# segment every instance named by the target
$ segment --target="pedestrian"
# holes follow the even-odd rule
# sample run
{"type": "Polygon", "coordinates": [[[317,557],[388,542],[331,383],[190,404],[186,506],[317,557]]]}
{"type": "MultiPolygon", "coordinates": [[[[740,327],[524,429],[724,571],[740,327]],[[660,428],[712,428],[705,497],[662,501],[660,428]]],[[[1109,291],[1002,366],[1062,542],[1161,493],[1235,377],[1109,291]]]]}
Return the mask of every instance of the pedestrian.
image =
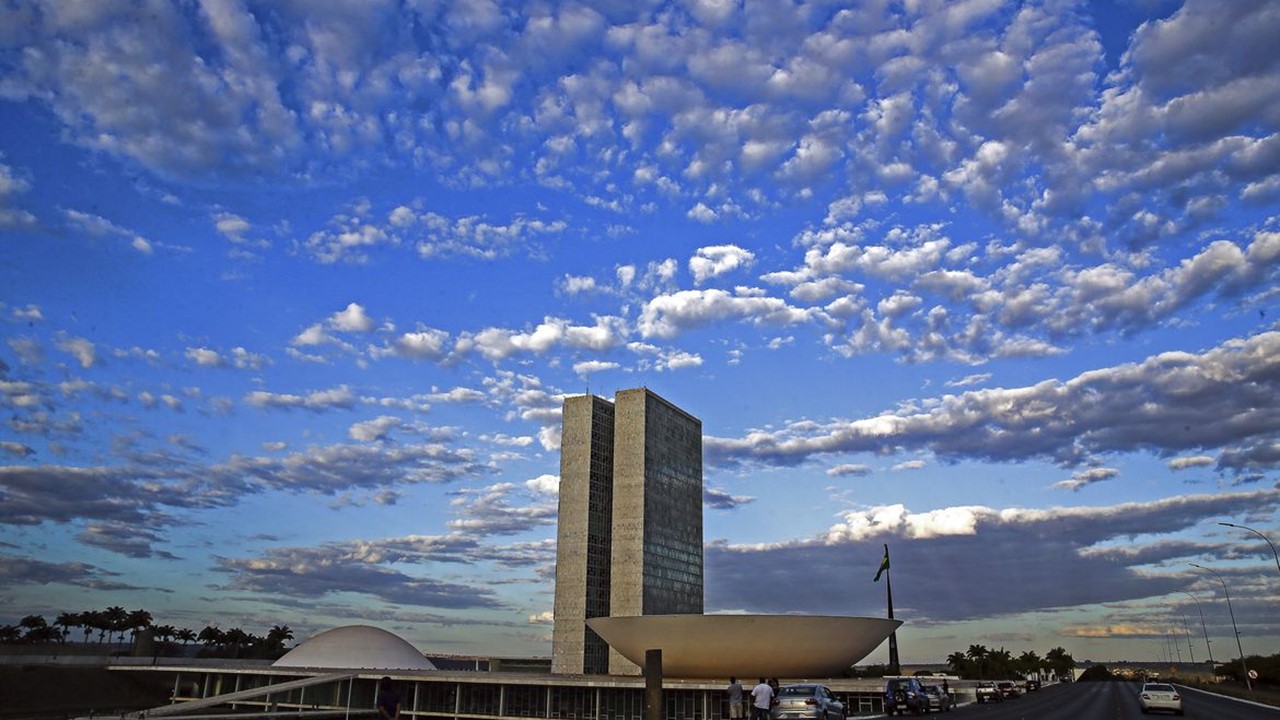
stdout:
{"type": "Polygon", "coordinates": [[[753,700],[752,720],[770,720],[773,695],[773,690],[767,682],[765,678],[761,677],[758,683],[751,692],[752,702],[753,700]]]}
{"type": "Polygon", "coordinates": [[[400,699],[394,688],[390,677],[385,676],[380,679],[376,703],[377,711],[379,720],[399,720],[400,706],[400,699]]]}
{"type": "Polygon", "coordinates": [[[743,720],[744,714],[744,696],[743,687],[736,677],[731,677],[727,691],[729,707],[729,718],[732,720],[743,720]]]}

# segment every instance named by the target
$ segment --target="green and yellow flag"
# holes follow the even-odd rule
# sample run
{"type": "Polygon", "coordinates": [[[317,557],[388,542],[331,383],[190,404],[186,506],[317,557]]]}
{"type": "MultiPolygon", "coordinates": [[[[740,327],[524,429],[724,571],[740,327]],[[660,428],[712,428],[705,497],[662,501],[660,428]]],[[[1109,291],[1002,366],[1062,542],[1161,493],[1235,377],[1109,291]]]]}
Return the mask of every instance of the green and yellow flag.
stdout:
{"type": "Polygon", "coordinates": [[[890,559],[887,544],[884,546],[885,550],[883,559],[873,581],[877,583],[880,579],[883,572],[890,569],[890,559]]]}

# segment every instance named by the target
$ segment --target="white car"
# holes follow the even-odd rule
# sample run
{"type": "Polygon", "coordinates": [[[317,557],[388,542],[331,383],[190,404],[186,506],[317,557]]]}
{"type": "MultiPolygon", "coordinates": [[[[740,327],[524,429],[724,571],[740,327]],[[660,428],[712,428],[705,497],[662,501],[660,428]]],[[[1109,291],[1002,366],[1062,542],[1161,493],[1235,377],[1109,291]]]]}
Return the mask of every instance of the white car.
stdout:
{"type": "Polygon", "coordinates": [[[1145,683],[1142,687],[1139,697],[1142,711],[1145,714],[1155,710],[1164,710],[1171,711],[1177,715],[1183,715],[1183,708],[1181,696],[1172,685],[1165,683],[1145,683]]]}

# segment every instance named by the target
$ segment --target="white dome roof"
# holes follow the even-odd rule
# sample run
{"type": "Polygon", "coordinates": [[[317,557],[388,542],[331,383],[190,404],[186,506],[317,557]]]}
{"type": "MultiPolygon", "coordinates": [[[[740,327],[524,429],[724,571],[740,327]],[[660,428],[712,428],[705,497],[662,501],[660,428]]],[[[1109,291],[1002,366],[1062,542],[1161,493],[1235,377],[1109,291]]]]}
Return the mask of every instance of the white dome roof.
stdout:
{"type": "Polygon", "coordinates": [[[274,662],[272,667],[355,669],[395,669],[436,670],[435,666],[408,642],[391,632],[371,626],[353,625],[335,628],[313,636],[274,662]]]}

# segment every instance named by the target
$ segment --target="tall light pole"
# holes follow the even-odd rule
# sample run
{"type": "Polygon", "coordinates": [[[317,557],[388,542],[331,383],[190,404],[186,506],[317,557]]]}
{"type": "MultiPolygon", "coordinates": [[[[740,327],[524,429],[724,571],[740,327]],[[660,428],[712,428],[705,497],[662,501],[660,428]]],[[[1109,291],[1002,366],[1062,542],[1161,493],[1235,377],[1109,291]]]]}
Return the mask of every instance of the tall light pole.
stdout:
{"type": "Polygon", "coordinates": [[[1275,545],[1266,535],[1256,529],[1228,522],[1219,522],[1218,525],[1247,530],[1261,537],[1265,540],[1272,550],[1275,558],[1278,571],[1280,571],[1280,553],[1278,553],[1275,545]]]}
{"type": "Polygon", "coordinates": [[[1196,596],[1186,591],[1178,591],[1189,596],[1195,601],[1199,612],[1202,623],[1202,630],[1206,644],[1206,648],[1209,656],[1209,663],[1211,670],[1214,669],[1214,662],[1209,638],[1201,604],[1196,596]]]}
{"type": "Polygon", "coordinates": [[[1190,563],[1191,566],[1211,572],[1218,578],[1224,590],[1235,635],[1242,665],[1242,668],[1248,691],[1252,691],[1251,681],[1249,677],[1247,666],[1240,639],[1240,634],[1237,628],[1227,586],[1225,581],[1217,571],[1194,563],[1190,563]]]}
{"type": "Polygon", "coordinates": [[[1178,613],[1182,618],[1184,634],[1188,644],[1190,658],[1190,662],[1194,664],[1194,653],[1191,642],[1191,635],[1188,626],[1185,613],[1184,613],[1176,606],[1169,603],[1165,603],[1167,607],[1178,612],[1178,613]]]}

